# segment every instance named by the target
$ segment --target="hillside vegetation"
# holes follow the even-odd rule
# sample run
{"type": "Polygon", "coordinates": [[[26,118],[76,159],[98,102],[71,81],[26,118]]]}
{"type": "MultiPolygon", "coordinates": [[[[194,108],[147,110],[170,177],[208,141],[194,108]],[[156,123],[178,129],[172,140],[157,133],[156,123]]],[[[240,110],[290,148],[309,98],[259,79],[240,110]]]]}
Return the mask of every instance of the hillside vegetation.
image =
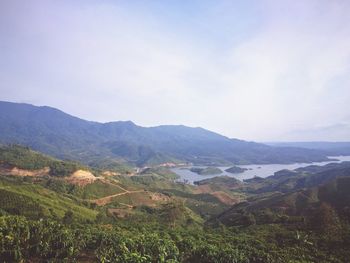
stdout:
{"type": "Polygon", "coordinates": [[[200,175],[210,175],[221,174],[222,172],[223,171],[216,167],[211,167],[201,168],[197,167],[193,167],[189,170],[200,175]]]}
{"type": "Polygon", "coordinates": [[[49,174],[53,176],[68,176],[80,169],[84,169],[88,170],[88,168],[76,162],[58,160],[31,150],[27,147],[25,147],[18,145],[12,145],[8,146],[0,146],[0,165],[6,168],[10,168],[14,167],[29,170],[37,170],[49,167],[49,174]]]}
{"type": "MultiPolygon", "coordinates": [[[[226,176],[221,176],[203,180],[191,185],[175,182],[176,176],[164,167],[155,167],[143,170],[140,174],[118,173],[98,170],[100,176],[86,184],[76,184],[66,179],[70,177],[50,175],[39,177],[28,177],[0,174],[0,262],[169,262],[245,263],[260,262],[346,262],[350,256],[350,230],[349,195],[350,179],[348,163],[320,167],[307,167],[301,170],[280,172],[268,179],[255,178],[245,182],[226,176]]],[[[6,161],[13,159],[12,165],[36,169],[48,164],[61,161],[21,147],[2,147],[2,156],[13,156],[6,161]],[[16,156],[16,151],[24,155],[16,156]]]]}

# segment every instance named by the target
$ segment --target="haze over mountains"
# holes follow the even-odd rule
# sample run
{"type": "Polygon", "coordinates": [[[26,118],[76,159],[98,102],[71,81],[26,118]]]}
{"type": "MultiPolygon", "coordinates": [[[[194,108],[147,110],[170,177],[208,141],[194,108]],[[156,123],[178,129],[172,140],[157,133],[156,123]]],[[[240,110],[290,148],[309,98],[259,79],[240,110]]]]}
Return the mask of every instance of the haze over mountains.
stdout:
{"type": "Polygon", "coordinates": [[[142,166],[152,164],[157,164],[170,161],[177,162],[191,162],[196,164],[215,165],[222,165],[250,163],[281,163],[323,161],[327,159],[327,151],[289,147],[274,147],[258,143],[229,138],[202,128],[193,128],[180,125],[169,125],[145,128],[137,125],[130,121],[120,121],[105,123],[101,123],[83,120],[65,113],[57,109],[45,106],[39,107],[28,104],[5,102],[0,102],[0,142],[4,144],[15,143],[27,145],[35,149],[61,158],[76,159],[88,164],[97,160],[116,160],[142,166]]]}
{"type": "Polygon", "coordinates": [[[267,144],[272,146],[291,147],[299,147],[309,149],[316,149],[326,151],[330,153],[328,154],[335,155],[349,155],[350,153],[350,142],[328,142],[312,141],[310,142],[281,142],[267,143],[267,144]]]}

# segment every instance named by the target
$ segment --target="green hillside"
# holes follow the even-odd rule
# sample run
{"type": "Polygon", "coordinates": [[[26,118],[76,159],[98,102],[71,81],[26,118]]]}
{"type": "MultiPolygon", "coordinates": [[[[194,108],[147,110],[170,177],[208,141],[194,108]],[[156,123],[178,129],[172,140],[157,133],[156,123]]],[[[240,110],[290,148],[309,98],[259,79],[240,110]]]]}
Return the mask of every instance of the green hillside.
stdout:
{"type": "MultiPolygon", "coordinates": [[[[350,256],[348,248],[350,229],[349,196],[350,178],[343,175],[348,173],[347,163],[325,167],[311,167],[292,172],[282,171],[267,179],[255,178],[244,183],[234,178],[223,176],[203,180],[191,185],[175,182],[176,176],[165,168],[149,168],[139,174],[121,173],[104,173],[101,169],[99,179],[83,184],[73,183],[63,176],[28,177],[0,175],[0,262],[179,262],[188,263],[197,262],[230,263],[243,262],[345,262],[350,256]],[[232,206],[228,202],[239,202],[232,206]],[[285,193],[277,189],[286,189],[285,193]],[[272,185],[271,189],[267,188],[268,184],[272,185]]],[[[38,169],[56,162],[64,162],[18,146],[2,148],[2,156],[6,156],[6,164],[27,169],[38,169]]]]}
{"type": "Polygon", "coordinates": [[[46,167],[50,168],[49,174],[53,176],[69,176],[74,172],[79,169],[83,169],[88,170],[88,168],[76,162],[66,161],[62,161],[42,154],[37,152],[33,151],[27,147],[25,147],[18,145],[11,145],[7,146],[0,146],[0,165],[7,167],[15,167],[23,169],[31,170],[35,170],[42,169],[46,167]]]}
{"type": "Polygon", "coordinates": [[[0,176],[0,183],[1,204],[0,208],[6,213],[27,216],[32,219],[36,219],[42,217],[55,217],[62,218],[68,210],[73,211],[74,215],[77,219],[94,221],[97,214],[97,211],[92,210],[81,203],[63,195],[45,188],[40,185],[28,182],[24,182],[18,178],[0,176]]]}
{"type": "Polygon", "coordinates": [[[223,171],[216,167],[211,167],[201,168],[197,167],[193,167],[189,170],[200,175],[212,175],[221,174],[222,172],[223,171]]]}
{"type": "Polygon", "coordinates": [[[325,207],[333,213],[334,219],[341,220],[348,223],[350,219],[349,207],[350,195],[349,189],[350,183],[350,177],[339,177],[334,180],[324,185],[286,194],[273,194],[262,197],[249,199],[245,202],[238,204],[234,206],[217,217],[212,223],[217,220],[226,225],[240,225],[263,224],[279,223],[284,224],[305,224],[312,228],[314,227],[314,222],[322,219],[317,218],[325,207]]]}

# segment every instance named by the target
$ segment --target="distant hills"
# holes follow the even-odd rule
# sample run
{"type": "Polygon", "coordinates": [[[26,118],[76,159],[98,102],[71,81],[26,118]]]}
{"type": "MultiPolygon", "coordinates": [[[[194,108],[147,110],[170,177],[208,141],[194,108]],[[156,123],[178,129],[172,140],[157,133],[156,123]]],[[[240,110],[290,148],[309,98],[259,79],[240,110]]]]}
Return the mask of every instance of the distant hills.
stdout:
{"type": "Polygon", "coordinates": [[[243,182],[233,177],[225,176],[204,179],[191,185],[174,181],[176,175],[164,167],[143,168],[140,174],[119,173],[86,167],[76,162],[63,161],[18,145],[0,146],[0,236],[7,237],[0,250],[0,258],[7,262],[18,262],[22,261],[39,262],[71,260],[81,262],[101,262],[105,258],[115,258],[120,255],[118,262],[135,262],[142,258],[160,262],[172,255],[174,262],[347,262],[349,258],[350,208],[350,162],[334,163],[323,166],[312,165],[291,171],[282,170],[267,178],[252,178],[243,182]]]}
{"type": "Polygon", "coordinates": [[[296,147],[310,149],[321,150],[325,152],[330,155],[350,155],[350,142],[318,142],[314,141],[316,142],[282,142],[266,143],[271,146],[288,147],[296,147]]]}
{"type": "Polygon", "coordinates": [[[241,191],[252,194],[247,200],[233,206],[229,209],[211,220],[209,223],[215,223],[220,222],[226,225],[241,225],[260,224],[283,223],[292,224],[298,222],[309,223],[315,227],[315,220],[320,222],[319,214],[325,207],[337,216],[346,220],[350,219],[349,207],[350,195],[349,189],[350,183],[350,162],[344,162],[342,163],[333,163],[323,166],[310,166],[293,170],[295,171],[284,170],[277,172],[272,176],[265,178],[260,178],[250,179],[245,181],[245,186],[241,186],[241,191]]]}
{"type": "MultiPolygon", "coordinates": [[[[210,221],[209,224],[218,221],[228,226],[237,225],[266,224],[277,223],[292,224],[304,222],[315,227],[317,222],[324,220],[320,215],[325,204],[337,219],[338,216],[346,220],[350,219],[349,207],[350,195],[348,188],[350,185],[350,177],[338,177],[328,183],[311,188],[303,189],[292,193],[282,194],[277,193],[266,198],[259,198],[246,202],[239,203],[210,221]]],[[[330,224],[334,224],[332,221],[330,224]]]]}
{"type": "Polygon", "coordinates": [[[229,138],[202,128],[194,128],[181,125],[167,125],[147,128],[139,126],[130,121],[121,121],[102,123],[87,121],[67,114],[57,109],[45,106],[39,107],[28,104],[5,102],[0,102],[0,143],[5,144],[14,143],[24,145],[59,158],[77,160],[89,165],[98,165],[102,160],[105,165],[107,160],[128,163],[139,166],[158,164],[165,162],[190,162],[201,165],[214,165],[282,163],[322,161],[327,160],[327,153],[319,150],[290,147],[274,147],[258,143],[229,138]]]}

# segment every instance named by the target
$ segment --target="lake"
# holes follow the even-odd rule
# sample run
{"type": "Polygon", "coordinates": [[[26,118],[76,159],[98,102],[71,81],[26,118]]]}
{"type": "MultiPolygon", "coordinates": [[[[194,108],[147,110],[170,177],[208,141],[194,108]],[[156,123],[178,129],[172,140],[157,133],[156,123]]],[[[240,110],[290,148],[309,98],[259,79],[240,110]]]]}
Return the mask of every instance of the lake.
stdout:
{"type": "MultiPolygon", "coordinates": [[[[180,180],[179,178],[178,181],[182,181],[187,180],[191,185],[195,181],[197,181],[218,176],[222,176],[226,175],[232,177],[242,180],[252,178],[256,176],[263,177],[267,177],[274,174],[276,172],[284,169],[293,170],[301,167],[305,167],[311,165],[325,165],[331,163],[339,163],[345,161],[350,161],[350,156],[331,156],[328,158],[337,159],[337,161],[328,161],[322,162],[304,163],[282,164],[261,164],[241,165],[237,165],[238,167],[250,169],[241,173],[233,174],[226,172],[225,169],[230,167],[219,167],[224,173],[213,175],[199,175],[196,173],[192,172],[188,169],[183,167],[172,168],[171,170],[180,176],[180,180]]],[[[195,166],[198,167],[204,167],[202,166],[195,166]]]]}

